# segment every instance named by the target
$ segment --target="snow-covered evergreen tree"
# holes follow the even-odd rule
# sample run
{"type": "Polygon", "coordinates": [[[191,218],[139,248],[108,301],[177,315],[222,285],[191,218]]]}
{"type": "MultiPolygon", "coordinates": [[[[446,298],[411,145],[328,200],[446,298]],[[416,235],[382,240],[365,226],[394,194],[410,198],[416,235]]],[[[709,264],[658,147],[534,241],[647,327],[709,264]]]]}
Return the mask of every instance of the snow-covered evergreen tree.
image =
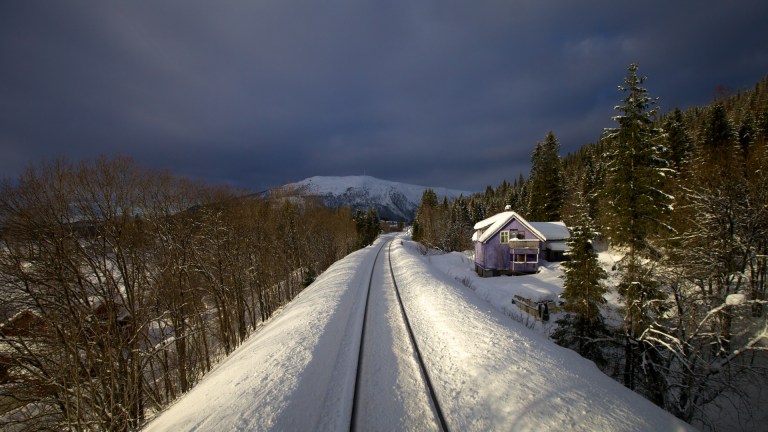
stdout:
{"type": "Polygon", "coordinates": [[[677,107],[666,119],[664,123],[664,129],[666,133],[666,154],[672,168],[679,173],[682,169],[690,160],[691,155],[693,151],[693,142],[684,124],[682,111],[677,107]]]}
{"type": "Polygon", "coordinates": [[[579,208],[578,222],[571,229],[571,236],[568,241],[570,251],[568,255],[569,259],[561,264],[564,271],[564,289],[562,296],[565,300],[564,308],[567,313],[565,317],[557,321],[558,327],[551,337],[559,344],[575,350],[581,355],[594,361],[598,364],[604,363],[600,345],[596,340],[607,335],[608,331],[603,322],[600,307],[607,302],[604,297],[607,290],[602,283],[607,275],[598,260],[593,241],[597,234],[594,229],[594,224],[589,216],[586,202],[584,198],[579,208]]]}
{"type": "Polygon", "coordinates": [[[431,189],[427,189],[423,192],[413,225],[412,236],[413,240],[420,242],[424,242],[425,239],[431,238],[433,230],[432,214],[437,206],[438,202],[436,193],[431,189]]]}
{"type": "Polygon", "coordinates": [[[564,189],[561,162],[559,155],[560,144],[552,131],[547,134],[544,142],[537,143],[531,158],[531,171],[529,181],[530,186],[529,219],[543,221],[556,221],[561,219],[561,210],[563,203],[564,189]]]}
{"type": "Polygon", "coordinates": [[[644,87],[645,77],[637,76],[638,66],[632,63],[624,80],[625,85],[618,88],[625,94],[621,104],[615,108],[620,114],[613,117],[619,124],[618,128],[607,129],[604,139],[608,142],[609,153],[608,178],[605,190],[608,212],[606,226],[612,244],[626,247],[627,252],[621,263],[621,278],[619,292],[625,303],[625,360],[624,383],[631,388],[635,387],[637,352],[634,340],[664,309],[663,297],[654,278],[653,265],[649,262],[659,253],[649,240],[663,225],[661,218],[671,205],[671,197],[661,191],[667,163],[661,158],[661,147],[658,143],[663,134],[655,125],[657,110],[656,99],[650,97],[644,87]]]}
{"type": "Polygon", "coordinates": [[[358,246],[361,248],[372,244],[381,232],[381,227],[379,218],[375,209],[370,208],[365,212],[357,210],[354,215],[354,219],[358,235],[358,246]]]}

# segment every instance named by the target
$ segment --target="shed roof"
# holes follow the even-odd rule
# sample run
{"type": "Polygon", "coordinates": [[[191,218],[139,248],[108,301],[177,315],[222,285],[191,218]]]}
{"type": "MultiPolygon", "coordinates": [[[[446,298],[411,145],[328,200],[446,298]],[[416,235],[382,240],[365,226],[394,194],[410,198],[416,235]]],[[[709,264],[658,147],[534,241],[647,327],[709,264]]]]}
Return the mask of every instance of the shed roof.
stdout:
{"type": "Polygon", "coordinates": [[[547,249],[554,251],[568,252],[571,250],[567,243],[563,241],[556,241],[554,242],[548,242],[547,245],[547,249]]]}
{"type": "Polygon", "coordinates": [[[544,236],[546,241],[564,240],[570,238],[570,233],[564,222],[559,221],[557,222],[529,222],[529,224],[535,228],[540,233],[544,236]]]}

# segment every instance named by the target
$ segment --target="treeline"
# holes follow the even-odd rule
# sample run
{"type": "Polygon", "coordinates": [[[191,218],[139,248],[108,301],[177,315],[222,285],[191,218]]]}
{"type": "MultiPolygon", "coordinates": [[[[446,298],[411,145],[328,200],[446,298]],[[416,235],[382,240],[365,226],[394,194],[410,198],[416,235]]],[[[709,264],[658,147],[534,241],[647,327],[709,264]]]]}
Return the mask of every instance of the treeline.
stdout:
{"type": "Polygon", "coordinates": [[[554,134],[550,132],[543,142],[537,143],[532,156],[531,172],[528,180],[521,175],[512,183],[504,181],[496,187],[487,186],[484,192],[467,197],[461,196],[450,202],[445,198],[440,204],[434,191],[428,188],[422,196],[413,225],[413,238],[428,247],[446,251],[461,251],[471,249],[472,228],[475,223],[503,211],[508,207],[532,221],[561,221],[561,210],[565,196],[565,187],[566,181],[563,176],[562,163],[558,154],[560,146],[554,134]]]}
{"type": "Polygon", "coordinates": [[[376,211],[371,208],[364,212],[361,210],[356,210],[353,217],[358,235],[358,247],[362,248],[372,244],[379,234],[383,231],[381,222],[376,211]]]}
{"type": "Polygon", "coordinates": [[[317,204],[281,199],[279,192],[268,199],[246,196],[224,188],[216,188],[140,168],[128,159],[101,159],[74,164],[56,162],[29,168],[17,179],[4,181],[0,187],[0,311],[5,322],[0,329],[0,409],[4,428],[16,430],[136,430],[149,414],[162,408],[193,386],[223,356],[233,351],[258,325],[298,294],[313,277],[361,244],[350,209],[330,210],[317,204]]]}
{"type": "MultiPolygon", "coordinates": [[[[684,420],[710,427],[708,405],[732,404],[747,422],[762,401],[750,401],[752,395],[766,390],[768,359],[765,355],[768,330],[765,311],[768,246],[768,76],[749,90],[729,95],[720,91],[712,105],[661,113],[657,98],[650,96],[636,65],[631,65],[620,89],[621,99],[614,116],[615,126],[604,131],[600,140],[561,159],[558,140],[551,131],[533,150],[530,176],[486,190],[456,203],[443,203],[439,212],[434,212],[435,202],[425,194],[416,221],[420,226],[448,226],[453,219],[453,207],[468,208],[464,226],[421,233],[428,244],[436,245],[451,232],[471,229],[471,225],[510,206],[529,220],[564,220],[572,230],[570,261],[563,264],[567,315],[558,323],[553,339],[595,361],[607,373],[684,420]],[[608,245],[621,257],[609,278],[597,260],[596,244],[608,245]],[[605,296],[609,290],[618,294],[623,308],[617,311],[607,309],[605,296]]],[[[444,250],[465,250],[467,245],[444,243],[444,250]]]]}
{"type": "Polygon", "coordinates": [[[483,193],[472,195],[468,197],[460,196],[449,202],[446,197],[440,202],[436,194],[432,189],[428,189],[423,193],[412,227],[412,238],[428,247],[444,251],[464,251],[472,248],[473,225],[477,222],[504,210],[506,206],[510,206],[521,214],[527,214],[529,206],[529,182],[522,176],[512,184],[505,181],[495,189],[489,185],[483,193]]]}

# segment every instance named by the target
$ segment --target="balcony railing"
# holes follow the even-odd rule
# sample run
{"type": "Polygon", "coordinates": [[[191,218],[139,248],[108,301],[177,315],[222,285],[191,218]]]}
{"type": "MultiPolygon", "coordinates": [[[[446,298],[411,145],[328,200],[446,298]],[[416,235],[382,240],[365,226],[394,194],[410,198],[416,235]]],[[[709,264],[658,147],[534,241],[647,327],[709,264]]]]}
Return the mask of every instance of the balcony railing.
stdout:
{"type": "Polygon", "coordinates": [[[539,250],[539,240],[529,240],[513,239],[508,242],[511,249],[532,249],[539,250]]]}

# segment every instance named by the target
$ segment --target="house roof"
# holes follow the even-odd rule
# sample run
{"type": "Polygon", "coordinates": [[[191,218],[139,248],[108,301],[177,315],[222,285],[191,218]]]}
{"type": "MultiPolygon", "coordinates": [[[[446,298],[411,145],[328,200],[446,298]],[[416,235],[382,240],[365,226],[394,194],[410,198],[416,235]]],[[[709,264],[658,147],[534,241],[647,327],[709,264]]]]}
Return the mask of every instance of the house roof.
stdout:
{"type": "Polygon", "coordinates": [[[515,217],[521,220],[520,216],[516,213],[512,211],[508,211],[506,212],[500,213],[483,220],[474,225],[475,232],[473,235],[473,241],[485,242],[498,232],[499,230],[515,217]]]}
{"type": "Polygon", "coordinates": [[[571,250],[567,243],[563,241],[555,241],[553,242],[548,242],[547,245],[547,249],[554,251],[568,252],[571,250]]]}
{"type": "Polygon", "coordinates": [[[542,241],[559,240],[563,240],[569,238],[570,234],[567,228],[563,222],[528,222],[521,216],[513,211],[504,211],[479,222],[474,225],[475,232],[471,240],[485,243],[510,222],[515,219],[533,234],[542,241]]]}
{"type": "Polygon", "coordinates": [[[36,332],[37,330],[45,325],[43,318],[32,310],[26,309],[17,313],[0,324],[0,333],[7,337],[27,336],[36,332]]]}
{"type": "Polygon", "coordinates": [[[570,233],[564,222],[560,221],[556,222],[529,222],[529,224],[535,228],[544,236],[546,241],[564,240],[570,238],[570,233]]]}

